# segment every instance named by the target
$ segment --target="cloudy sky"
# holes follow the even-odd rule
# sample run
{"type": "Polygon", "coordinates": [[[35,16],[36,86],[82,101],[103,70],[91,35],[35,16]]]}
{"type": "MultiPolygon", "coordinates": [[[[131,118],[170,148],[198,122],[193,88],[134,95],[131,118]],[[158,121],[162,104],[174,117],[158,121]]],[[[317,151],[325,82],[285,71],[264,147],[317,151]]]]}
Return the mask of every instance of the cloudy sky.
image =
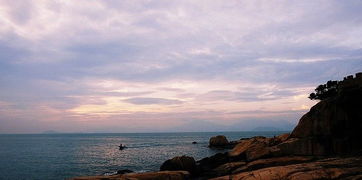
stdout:
{"type": "Polygon", "coordinates": [[[362,71],[362,1],[290,1],[184,0],[180,1],[160,0],[153,1],[147,0],[93,0],[62,1],[36,0],[0,0],[0,133],[35,133],[51,130],[63,132],[142,132],[250,130],[257,127],[274,127],[290,130],[307,110],[317,102],[306,98],[316,86],[331,79],[339,80],[347,75],[362,71]]]}

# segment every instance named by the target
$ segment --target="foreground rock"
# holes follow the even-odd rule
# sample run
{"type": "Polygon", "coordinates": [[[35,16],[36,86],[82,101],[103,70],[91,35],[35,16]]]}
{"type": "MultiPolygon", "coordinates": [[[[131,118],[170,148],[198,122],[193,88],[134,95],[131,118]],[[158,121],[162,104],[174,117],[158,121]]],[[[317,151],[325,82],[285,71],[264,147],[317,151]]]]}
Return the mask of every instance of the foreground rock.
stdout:
{"type": "Polygon", "coordinates": [[[240,173],[214,178],[214,180],[227,180],[231,179],[236,180],[274,180],[291,179],[289,180],[298,179],[302,180],[325,179],[362,179],[362,157],[354,157],[352,158],[332,158],[326,159],[305,163],[301,163],[282,166],[277,166],[265,168],[260,169],[252,171],[247,171],[240,173]]]}
{"type": "Polygon", "coordinates": [[[180,180],[189,179],[190,175],[187,171],[159,171],[161,172],[157,172],[137,173],[130,173],[122,175],[102,176],[92,176],[78,177],[71,179],[74,180],[129,180],[133,179],[142,180],[180,180]]]}

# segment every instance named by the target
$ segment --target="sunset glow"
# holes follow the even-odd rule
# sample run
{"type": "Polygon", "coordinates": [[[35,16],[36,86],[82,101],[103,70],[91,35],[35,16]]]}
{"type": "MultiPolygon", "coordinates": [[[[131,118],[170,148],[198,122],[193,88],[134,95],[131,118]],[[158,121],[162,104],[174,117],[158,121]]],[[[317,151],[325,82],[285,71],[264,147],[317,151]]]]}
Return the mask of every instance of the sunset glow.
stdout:
{"type": "Polygon", "coordinates": [[[327,4],[320,1],[283,1],[279,3],[264,1],[257,3],[250,1],[136,1],[54,1],[39,0],[33,1],[0,1],[0,133],[35,133],[51,130],[62,132],[117,132],[204,131],[251,130],[257,127],[276,127],[286,131],[295,125],[303,113],[317,102],[309,100],[308,96],[316,86],[331,79],[337,80],[347,75],[362,71],[362,11],[353,7],[362,4],[336,1],[327,4]]]}

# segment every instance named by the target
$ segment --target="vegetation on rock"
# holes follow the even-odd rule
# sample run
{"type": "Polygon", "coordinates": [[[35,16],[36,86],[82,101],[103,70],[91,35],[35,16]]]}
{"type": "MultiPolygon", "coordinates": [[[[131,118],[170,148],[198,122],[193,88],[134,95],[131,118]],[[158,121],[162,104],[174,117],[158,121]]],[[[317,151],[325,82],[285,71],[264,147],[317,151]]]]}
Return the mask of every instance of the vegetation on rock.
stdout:
{"type": "Polygon", "coordinates": [[[325,84],[320,85],[315,89],[315,93],[311,93],[309,97],[312,100],[323,100],[337,95],[338,85],[340,81],[329,81],[325,84]]]}
{"type": "Polygon", "coordinates": [[[360,72],[361,73],[356,73],[355,77],[352,75],[346,77],[341,81],[333,81],[331,80],[324,84],[319,85],[315,90],[315,92],[311,93],[309,97],[312,100],[324,100],[336,96],[342,92],[347,89],[352,89],[360,87],[362,82],[362,73],[360,72]]]}

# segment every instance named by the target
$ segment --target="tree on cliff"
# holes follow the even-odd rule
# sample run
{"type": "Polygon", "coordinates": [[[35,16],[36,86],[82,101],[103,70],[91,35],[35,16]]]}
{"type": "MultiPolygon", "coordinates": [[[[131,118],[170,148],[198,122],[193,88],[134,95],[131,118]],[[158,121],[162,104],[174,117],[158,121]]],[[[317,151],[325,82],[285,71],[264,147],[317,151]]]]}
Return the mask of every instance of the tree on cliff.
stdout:
{"type": "Polygon", "coordinates": [[[312,100],[323,100],[334,96],[337,95],[339,81],[329,81],[325,84],[320,85],[315,89],[315,93],[311,93],[309,97],[312,100]]]}

